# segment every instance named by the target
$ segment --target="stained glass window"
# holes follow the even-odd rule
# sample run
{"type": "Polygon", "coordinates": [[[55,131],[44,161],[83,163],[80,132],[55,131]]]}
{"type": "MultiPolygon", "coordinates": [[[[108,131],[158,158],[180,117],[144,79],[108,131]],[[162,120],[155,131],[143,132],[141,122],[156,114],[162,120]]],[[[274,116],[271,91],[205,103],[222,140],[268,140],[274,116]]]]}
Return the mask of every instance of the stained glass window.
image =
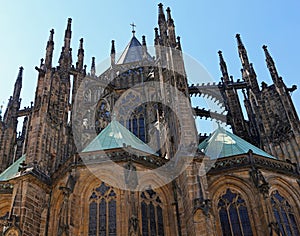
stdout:
{"type": "Polygon", "coordinates": [[[132,121],[133,127],[133,132],[137,137],[138,135],[138,126],[137,119],[135,116],[132,121]]]}
{"type": "Polygon", "coordinates": [[[293,209],[286,199],[277,191],[274,191],[271,195],[271,202],[273,210],[274,215],[280,231],[283,235],[287,235],[296,236],[300,235],[299,229],[297,225],[296,218],[293,209]]]}
{"type": "Polygon", "coordinates": [[[164,236],[164,226],[163,215],[162,202],[159,197],[158,197],[156,192],[151,189],[149,189],[141,193],[142,202],[141,203],[142,228],[142,236],[164,236]]]}
{"type": "Polygon", "coordinates": [[[127,123],[126,128],[136,135],[139,138],[143,141],[145,142],[146,141],[145,128],[145,123],[144,116],[141,114],[138,119],[135,116],[131,119],[127,120],[127,123]]]}
{"type": "MultiPolygon", "coordinates": [[[[110,199],[109,206],[109,227],[108,225],[109,229],[109,236],[117,235],[116,234],[116,200],[112,199],[111,201],[110,199]]],[[[112,195],[114,194],[110,194],[110,196],[112,195]]]]}
{"type": "Polygon", "coordinates": [[[97,203],[95,202],[91,202],[89,206],[89,213],[90,211],[89,218],[89,236],[96,236],[97,232],[97,224],[96,217],[93,217],[97,215],[97,203]]]}
{"type": "Polygon", "coordinates": [[[142,223],[142,235],[144,236],[148,236],[148,230],[149,232],[148,225],[148,216],[147,209],[147,205],[144,201],[141,203],[141,207],[142,223]]]}
{"type": "Polygon", "coordinates": [[[109,186],[102,182],[100,186],[94,189],[90,197],[89,210],[89,230],[88,236],[117,236],[116,213],[116,194],[113,189],[113,188],[109,186]]]}
{"type": "Polygon", "coordinates": [[[121,124],[122,124],[139,138],[143,141],[146,142],[146,135],[145,116],[146,106],[145,104],[139,105],[141,104],[140,95],[132,92],[130,92],[124,97],[123,97],[120,103],[120,106],[118,111],[117,118],[121,124]],[[132,107],[134,107],[135,108],[133,112],[132,111],[132,107]],[[128,112],[132,113],[129,116],[128,112]]]}
{"type": "Polygon", "coordinates": [[[157,214],[157,218],[158,232],[158,236],[164,236],[163,221],[163,214],[162,209],[160,205],[159,204],[156,208],[157,214]]]}
{"type": "Polygon", "coordinates": [[[139,119],[139,137],[141,140],[145,142],[146,141],[145,132],[145,123],[144,118],[141,114],[140,116],[139,119]]]}
{"type": "Polygon", "coordinates": [[[245,202],[238,193],[234,193],[229,189],[227,189],[226,193],[221,197],[218,203],[218,209],[219,215],[223,236],[230,236],[232,235],[237,236],[241,235],[245,236],[249,236],[253,235],[247,209],[245,202]]]}

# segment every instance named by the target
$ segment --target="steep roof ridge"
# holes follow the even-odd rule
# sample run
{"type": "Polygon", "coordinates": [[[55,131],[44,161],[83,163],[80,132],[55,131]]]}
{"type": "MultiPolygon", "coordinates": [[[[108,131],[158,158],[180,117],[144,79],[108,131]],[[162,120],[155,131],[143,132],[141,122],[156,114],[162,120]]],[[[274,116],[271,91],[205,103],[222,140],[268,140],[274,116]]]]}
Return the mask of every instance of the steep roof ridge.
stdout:
{"type": "Polygon", "coordinates": [[[267,157],[273,159],[277,159],[259,148],[246,141],[234,134],[227,131],[224,128],[220,127],[214,131],[209,137],[199,144],[198,148],[201,150],[211,158],[213,159],[231,156],[243,154],[247,153],[251,149],[255,154],[267,157]]]}
{"type": "Polygon", "coordinates": [[[98,134],[98,136],[81,152],[88,152],[121,148],[128,146],[146,153],[157,155],[153,149],[146,144],[115,119],[113,119],[107,127],[98,134]]]}

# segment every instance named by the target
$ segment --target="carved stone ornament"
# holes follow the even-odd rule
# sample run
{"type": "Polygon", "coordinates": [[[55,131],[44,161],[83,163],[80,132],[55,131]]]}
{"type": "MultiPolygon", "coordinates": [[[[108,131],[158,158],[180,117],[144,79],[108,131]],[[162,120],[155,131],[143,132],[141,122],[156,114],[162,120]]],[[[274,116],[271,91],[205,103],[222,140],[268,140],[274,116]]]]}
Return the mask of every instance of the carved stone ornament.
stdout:
{"type": "Polygon", "coordinates": [[[7,236],[21,236],[21,231],[16,223],[17,217],[13,215],[12,215],[10,219],[7,219],[7,223],[5,228],[4,226],[4,234],[2,235],[7,236]]]}
{"type": "Polygon", "coordinates": [[[269,190],[269,186],[268,182],[265,179],[261,171],[253,166],[251,170],[249,172],[251,178],[254,184],[259,190],[262,193],[267,195],[269,190]]]}
{"type": "Polygon", "coordinates": [[[20,236],[21,234],[20,230],[16,227],[12,226],[14,227],[11,227],[5,231],[4,236],[20,236]]]}
{"type": "Polygon", "coordinates": [[[133,216],[129,219],[129,236],[140,236],[139,222],[136,216],[135,215],[131,215],[133,216]]]}

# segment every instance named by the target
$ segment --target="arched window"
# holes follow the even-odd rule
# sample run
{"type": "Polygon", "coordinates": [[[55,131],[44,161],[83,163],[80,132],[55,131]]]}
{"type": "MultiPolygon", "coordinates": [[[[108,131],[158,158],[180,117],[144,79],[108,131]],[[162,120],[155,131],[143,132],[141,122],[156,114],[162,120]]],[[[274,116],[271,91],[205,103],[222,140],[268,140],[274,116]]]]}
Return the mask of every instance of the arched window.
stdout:
{"type": "Polygon", "coordinates": [[[145,132],[145,121],[143,115],[140,115],[139,120],[139,138],[144,142],[146,141],[145,132]]]}
{"type": "Polygon", "coordinates": [[[245,236],[249,236],[253,235],[249,218],[247,208],[245,202],[238,193],[234,193],[228,188],[226,192],[219,200],[218,205],[218,209],[223,235],[224,236],[230,236],[232,235],[237,236],[241,235],[245,236]]]}
{"type": "Polygon", "coordinates": [[[123,97],[118,108],[119,110],[118,109],[117,119],[123,122],[122,124],[130,131],[143,141],[146,142],[146,132],[145,117],[146,105],[141,103],[140,95],[132,92],[131,91],[124,97],[123,97]],[[134,108],[134,110],[132,113],[132,108],[134,108]],[[128,114],[129,111],[132,114],[128,114]]]}
{"type": "Polygon", "coordinates": [[[275,218],[280,230],[283,235],[289,235],[293,236],[300,235],[299,229],[297,225],[296,218],[292,207],[291,206],[284,197],[280,195],[279,191],[274,191],[271,195],[271,202],[275,218]]]}
{"type": "Polygon", "coordinates": [[[132,120],[133,128],[132,132],[137,136],[138,136],[138,124],[137,119],[135,116],[132,120]]]}
{"type": "Polygon", "coordinates": [[[142,236],[164,236],[164,229],[163,214],[162,203],[159,197],[155,191],[151,189],[149,189],[141,193],[141,198],[142,200],[141,205],[142,227],[142,236]]]}
{"type": "Polygon", "coordinates": [[[111,186],[107,186],[103,181],[100,186],[94,189],[90,197],[89,202],[90,200],[89,207],[89,231],[88,236],[117,236],[116,229],[116,194],[111,186]]]}

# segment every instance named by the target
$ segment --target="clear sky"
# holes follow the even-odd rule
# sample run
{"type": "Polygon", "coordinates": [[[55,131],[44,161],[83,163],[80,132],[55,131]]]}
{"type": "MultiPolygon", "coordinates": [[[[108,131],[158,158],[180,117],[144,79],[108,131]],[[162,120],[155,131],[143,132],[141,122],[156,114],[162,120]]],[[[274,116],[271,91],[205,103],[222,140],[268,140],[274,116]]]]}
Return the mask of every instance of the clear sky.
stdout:
{"type": "MultiPolygon", "coordinates": [[[[73,18],[72,31],[73,62],[75,62],[80,37],[84,37],[85,63],[90,68],[91,57],[95,56],[98,63],[107,58],[110,52],[110,43],[112,39],[116,39],[116,50],[121,53],[131,38],[131,30],[130,23],[135,22],[137,35],[140,40],[142,35],[146,35],[148,45],[153,45],[154,29],[157,25],[157,14],[159,1],[144,1],[140,0],[114,1],[79,1],[75,0],[69,1],[54,0],[46,2],[37,0],[19,1],[1,1],[0,13],[0,103],[6,106],[8,97],[12,95],[13,85],[17,76],[19,65],[24,67],[23,87],[21,95],[23,99],[22,106],[28,106],[33,99],[37,80],[37,73],[33,67],[40,65],[40,59],[45,56],[45,49],[50,29],[55,28],[55,45],[54,66],[56,66],[63,42],[64,31],[69,17],[73,18]]],[[[222,50],[230,73],[237,79],[241,77],[240,71],[241,67],[237,52],[235,34],[240,33],[248,52],[249,59],[253,63],[260,83],[264,81],[270,84],[271,79],[266,66],[262,45],[266,44],[276,63],[278,71],[288,86],[296,83],[299,87],[300,41],[300,12],[300,0],[254,0],[250,1],[236,0],[216,0],[210,1],[196,0],[182,1],[163,0],[164,7],[171,7],[177,34],[181,36],[183,51],[191,56],[204,66],[211,75],[214,81],[218,82],[221,75],[219,68],[217,51],[222,50]]],[[[300,111],[300,87],[292,95],[297,110],[300,111]]],[[[189,78],[194,82],[201,82],[201,78],[189,78]]]]}

